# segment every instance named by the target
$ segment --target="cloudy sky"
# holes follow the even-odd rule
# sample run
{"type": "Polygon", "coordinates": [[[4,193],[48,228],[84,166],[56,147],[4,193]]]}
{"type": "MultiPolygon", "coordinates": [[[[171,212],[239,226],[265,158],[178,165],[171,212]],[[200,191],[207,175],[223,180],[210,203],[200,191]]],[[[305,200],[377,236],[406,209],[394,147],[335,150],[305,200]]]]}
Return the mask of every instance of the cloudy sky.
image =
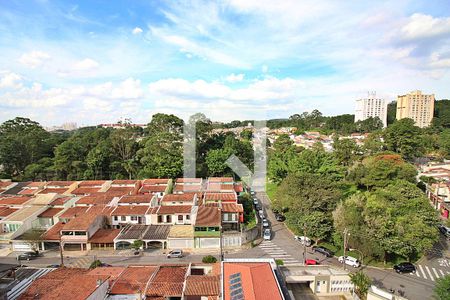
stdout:
{"type": "Polygon", "coordinates": [[[130,117],[134,123],[147,122],[155,112],[174,113],[184,118],[196,112],[203,112],[213,120],[253,119],[285,117],[317,108],[327,115],[353,113],[355,99],[373,90],[390,100],[413,89],[420,89],[427,93],[435,93],[437,99],[450,98],[450,0],[397,1],[247,0],[195,1],[92,1],[44,1],[0,0],[0,122],[19,116],[29,117],[46,126],[72,122],[85,125],[117,121],[121,117],[130,117]]]}

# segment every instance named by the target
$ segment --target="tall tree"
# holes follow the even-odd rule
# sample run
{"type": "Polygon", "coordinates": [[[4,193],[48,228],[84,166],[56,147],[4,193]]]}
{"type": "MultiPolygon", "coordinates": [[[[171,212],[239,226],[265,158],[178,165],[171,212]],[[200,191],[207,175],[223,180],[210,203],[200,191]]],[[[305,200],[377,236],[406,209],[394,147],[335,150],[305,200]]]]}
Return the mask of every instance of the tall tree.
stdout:
{"type": "Polygon", "coordinates": [[[112,132],[110,137],[112,146],[117,155],[120,160],[121,167],[125,170],[130,180],[133,176],[133,174],[136,170],[135,166],[137,162],[136,155],[139,148],[139,145],[137,141],[140,135],[140,132],[137,127],[128,126],[122,129],[117,129],[112,132]]]}
{"type": "Polygon", "coordinates": [[[354,140],[350,139],[339,139],[339,137],[335,136],[333,143],[334,152],[333,153],[336,158],[342,165],[347,166],[353,163],[353,162],[357,157],[359,150],[359,148],[354,140]]]}
{"type": "Polygon", "coordinates": [[[421,129],[414,125],[414,120],[405,118],[397,121],[386,129],[384,136],[385,142],[388,150],[396,152],[401,154],[404,158],[409,159],[420,156],[422,153],[423,146],[421,140],[421,129]]]}

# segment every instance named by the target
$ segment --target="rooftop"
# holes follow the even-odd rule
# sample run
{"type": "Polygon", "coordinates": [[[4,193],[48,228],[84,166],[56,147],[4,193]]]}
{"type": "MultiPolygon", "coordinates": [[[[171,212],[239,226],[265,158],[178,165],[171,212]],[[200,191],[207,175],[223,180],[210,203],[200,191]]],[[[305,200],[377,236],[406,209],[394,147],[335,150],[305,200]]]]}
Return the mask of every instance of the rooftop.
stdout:
{"type": "Polygon", "coordinates": [[[150,206],[144,205],[120,205],[122,206],[118,206],[112,211],[111,215],[114,216],[128,216],[135,215],[133,216],[140,215],[145,215],[148,210],[149,210],[150,206]]]}
{"type": "Polygon", "coordinates": [[[146,293],[147,296],[154,297],[181,297],[183,292],[183,287],[186,275],[187,270],[187,266],[161,266],[157,272],[155,277],[151,281],[146,293]]]}
{"type": "Polygon", "coordinates": [[[143,186],[144,185],[157,185],[162,184],[167,185],[169,183],[169,179],[146,179],[142,181],[143,186]]]}
{"type": "Polygon", "coordinates": [[[51,218],[58,214],[59,213],[64,209],[62,208],[48,208],[48,209],[41,213],[38,217],[43,218],[51,218]]]}
{"type": "Polygon", "coordinates": [[[146,195],[126,195],[122,197],[121,197],[118,203],[150,203],[152,199],[152,196],[146,195]]]}
{"type": "Polygon", "coordinates": [[[118,236],[121,230],[119,229],[99,229],[89,240],[90,243],[114,243],[114,239],[118,236]]]}
{"type": "Polygon", "coordinates": [[[199,206],[198,209],[197,216],[195,224],[195,226],[220,226],[221,222],[221,215],[220,211],[218,207],[213,207],[199,206]]]}
{"type": "Polygon", "coordinates": [[[191,193],[189,194],[168,194],[164,195],[161,201],[162,202],[193,202],[195,197],[195,194],[191,193]]]}
{"type": "Polygon", "coordinates": [[[32,198],[24,196],[8,196],[4,197],[0,196],[0,205],[22,205],[32,199],[32,198]]]}
{"type": "Polygon", "coordinates": [[[174,225],[170,227],[170,231],[169,232],[168,237],[173,238],[182,238],[186,237],[190,238],[194,237],[194,230],[193,226],[189,225],[174,225]]]}
{"type": "Polygon", "coordinates": [[[168,205],[166,206],[160,206],[157,212],[158,215],[169,214],[188,214],[191,212],[192,206],[190,205],[168,205]]]}
{"type": "Polygon", "coordinates": [[[158,266],[128,266],[125,271],[122,272],[120,276],[116,279],[111,288],[110,294],[114,294],[118,295],[122,294],[135,294],[144,293],[146,288],[147,284],[154,272],[158,270],[158,266]]]}
{"type": "Polygon", "coordinates": [[[194,275],[189,275],[186,280],[186,287],[184,293],[187,296],[220,296],[220,276],[194,275]]]}
{"type": "Polygon", "coordinates": [[[232,201],[236,202],[237,201],[237,197],[236,193],[216,193],[207,192],[204,196],[204,201],[232,201]]]}

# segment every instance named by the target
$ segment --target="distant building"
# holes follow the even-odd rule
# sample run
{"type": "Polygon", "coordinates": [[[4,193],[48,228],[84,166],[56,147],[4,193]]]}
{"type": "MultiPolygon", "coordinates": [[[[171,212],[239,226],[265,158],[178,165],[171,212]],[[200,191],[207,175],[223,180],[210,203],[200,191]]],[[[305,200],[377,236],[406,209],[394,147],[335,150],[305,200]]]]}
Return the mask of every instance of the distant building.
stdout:
{"type": "Polygon", "coordinates": [[[59,126],[56,126],[46,127],[47,132],[48,131],[56,131],[60,130],[71,131],[75,130],[78,128],[77,123],[73,122],[68,122],[70,123],[63,123],[63,124],[59,126]]]}
{"type": "Polygon", "coordinates": [[[369,92],[367,98],[359,99],[356,101],[355,122],[365,120],[371,117],[378,117],[382,122],[384,127],[388,126],[387,125],[387,103],[385,99],[380,98],[376,97],[376,92],[369,92]]]}
{"type": "Polygon", "coordinates": [[[397,121],[404,118],[409,118],[414,120],[416,126],[423,128],[430,126],[431,122],[433,118],[434,110],[434,104],[435,98],[434,94],[428,95],[422,94],[422,92],[418,90],[409,93],[405,95],[398,95],[396,117],[397,121]]]}

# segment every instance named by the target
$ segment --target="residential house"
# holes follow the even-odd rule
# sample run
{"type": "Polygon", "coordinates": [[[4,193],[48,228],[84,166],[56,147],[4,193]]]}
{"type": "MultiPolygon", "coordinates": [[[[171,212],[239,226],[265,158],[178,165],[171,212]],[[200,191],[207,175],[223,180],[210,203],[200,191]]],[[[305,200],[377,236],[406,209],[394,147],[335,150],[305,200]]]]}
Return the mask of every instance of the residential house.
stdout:
{"type": "Polygon", "coordinates": [[[140,205],[121,205],[114,208],[111,214],[112,218],[112,222],[111,225],[117,228],[120,228],[127,224],[146,224],[146,218],[147,212],[152,209],[150,206],[140,205]]]}
{"type": "Polygon", "coordinates": [[[194,228],[195,246],[197,248],[220,248],[221,213],[219,208],[215,207],[199,206],[198,211],[196,217],[194,228]]]}
{"type": "Polygon", "coordinates": [[[156,212],[152,213],[152,218],[150,223],[153,224],[192,224],[191,216],[193,208],[193,205],[165,205],[157,208],[156,212]],[[157,219],[154,221],[155,214],[157,219]]]}
{"type": "Polygon", "coordinates": [[[164,196],[160,202],[161,206],[174,205],[188,205],[192,206],[197,204],[197,198],[198,198],[196,193],[188,193],[184,194],[168,194],[164,196]]]}

